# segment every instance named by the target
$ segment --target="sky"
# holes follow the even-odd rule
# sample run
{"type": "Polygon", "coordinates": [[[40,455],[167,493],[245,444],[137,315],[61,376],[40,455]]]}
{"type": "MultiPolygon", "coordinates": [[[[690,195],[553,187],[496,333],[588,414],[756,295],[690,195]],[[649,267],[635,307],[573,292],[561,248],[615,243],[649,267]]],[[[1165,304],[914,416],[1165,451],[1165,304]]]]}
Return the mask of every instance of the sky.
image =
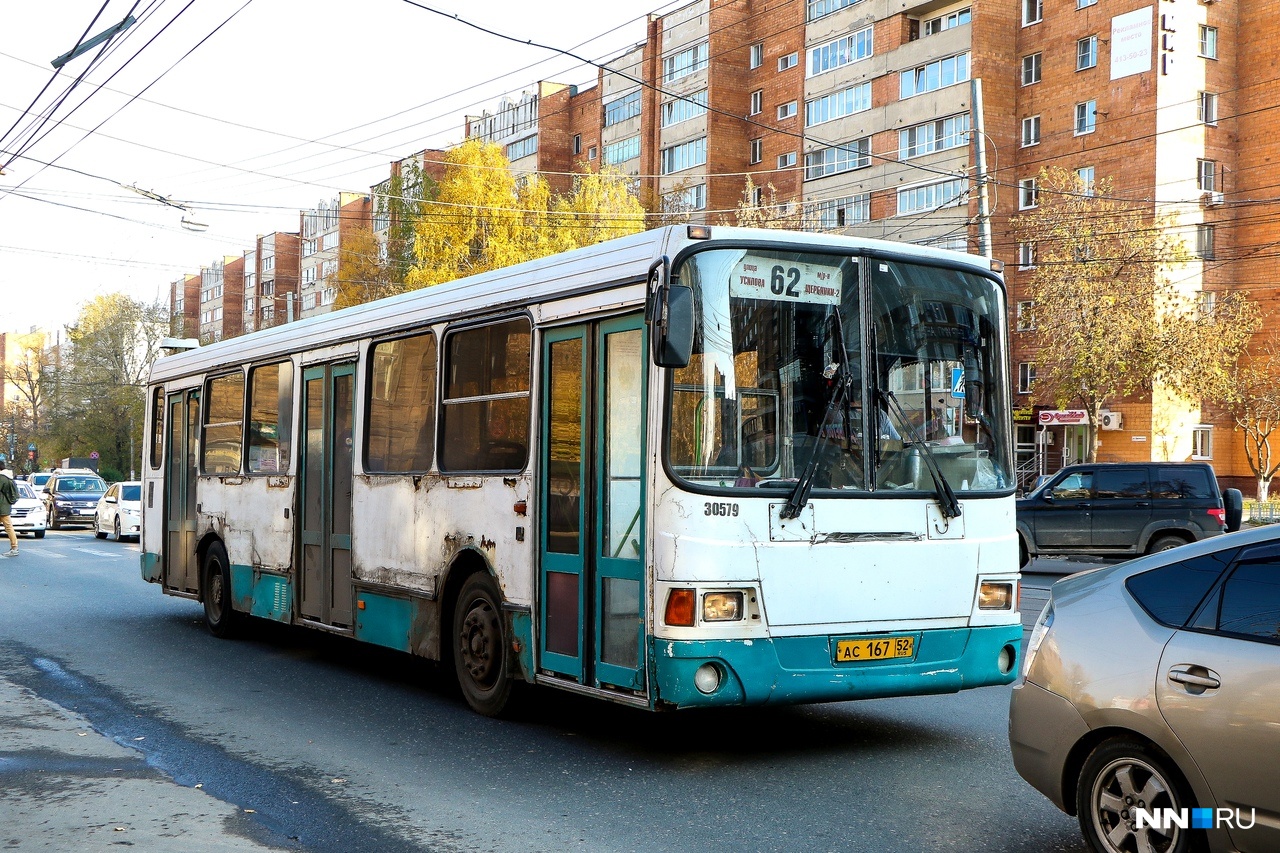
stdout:
{"type": "Polygon", "coordinates": [[[645,39],[645,15],[685,5],[654,0],[542,0],[538,2],[435,0],[40,0],[6,4],[0,26],[0,289],[0,332],[57,329],[74,321],[82,306],[100,294],[120,292],[138,300],[166,300],[170,283],[227,255],[238,256],[261,234],[298,230],[298,213],[347,191],[364,193],[388,175],[388,163],[430,147],[447,147],[462,142],[465,115],[494,109],[504,95],[517,96],[539,79],[588,86],[596,81],[596,69],[550,51],[488,35],[457,20],[604,62],[645,39]],[[107,44],[67,62],[55,78],[50,62],[79,43],[119,23],[131,12],[138,21],[107,44]],[[183,219],[207,229],[188,230],[183,219]]]}

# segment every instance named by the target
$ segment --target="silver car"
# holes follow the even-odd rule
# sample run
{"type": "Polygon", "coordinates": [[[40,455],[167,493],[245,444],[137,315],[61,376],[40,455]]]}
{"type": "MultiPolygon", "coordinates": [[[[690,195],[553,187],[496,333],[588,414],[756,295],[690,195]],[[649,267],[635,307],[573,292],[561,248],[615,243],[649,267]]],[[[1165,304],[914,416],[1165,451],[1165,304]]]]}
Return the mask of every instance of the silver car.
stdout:
{"type": "Polygon", "coordinates": [[[1022,679],[1014,686],[1008,731],[1017,772],[1064,811],[1077,815],[1088,845],[1101,853],[1172,853],[1203,849],[1257,853],[1280,851],[1280,524],[1229,534],[1059,580],[1028,641],[1022,679]]]}

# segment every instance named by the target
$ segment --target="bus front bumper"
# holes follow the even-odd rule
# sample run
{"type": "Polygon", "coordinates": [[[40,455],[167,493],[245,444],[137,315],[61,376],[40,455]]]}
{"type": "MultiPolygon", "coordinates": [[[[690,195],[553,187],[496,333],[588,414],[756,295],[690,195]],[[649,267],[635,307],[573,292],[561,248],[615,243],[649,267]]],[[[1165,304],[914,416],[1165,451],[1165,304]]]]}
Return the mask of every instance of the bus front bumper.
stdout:
{"type": "Polygon", "coordinates": [[[820,636],[743,640],[691,641],[653,640],[652,657],[658,690],[657,704],[681,708],[739,705],[790,704],[959,692],[963,689],[1010,683],[1016,679],[1023,630],[1021,624],[986,627],[889,632],[879,636],[916,638],[915,654],[909,659],[835,663],[833,651],[837,640],[846,637],[820,636]]]}

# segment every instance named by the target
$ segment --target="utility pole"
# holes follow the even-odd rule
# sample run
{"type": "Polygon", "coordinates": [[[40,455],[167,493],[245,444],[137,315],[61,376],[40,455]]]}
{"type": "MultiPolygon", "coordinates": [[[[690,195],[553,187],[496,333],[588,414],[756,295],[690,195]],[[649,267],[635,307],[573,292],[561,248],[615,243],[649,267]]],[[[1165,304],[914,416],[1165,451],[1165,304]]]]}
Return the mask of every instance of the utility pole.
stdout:
{"type": "Polygon", "coordinates": [[[991,258],[992,254],[991,220],[989,202],[988,177],[985,148],[986,144],[985,124],[983,114],[982,78],[972,78],[971,83],[971,95],[972,123],[975,135],[976,155],[976,177],[978,192],[978,220],[979,254],[991,258]]]}

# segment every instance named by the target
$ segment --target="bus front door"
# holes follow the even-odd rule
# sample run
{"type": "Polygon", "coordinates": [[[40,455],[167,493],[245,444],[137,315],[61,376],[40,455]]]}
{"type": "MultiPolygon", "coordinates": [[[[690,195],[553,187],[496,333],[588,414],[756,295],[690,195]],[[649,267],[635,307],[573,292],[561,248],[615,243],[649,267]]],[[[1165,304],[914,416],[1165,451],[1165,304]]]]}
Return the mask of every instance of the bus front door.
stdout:
{"type": "Polygon", "coordinates": [[[593,687],[645,692],[644,627],[644,487],[645,365],[642,317],[634,316],[549,331],[544,337],[540,423],[544,438],[538,491],[541,502],[539,592],[539,667],[593,687]]]}
{"type": "Polygon", "coordinates": [[[200,426],[200,389],[190,389],[168,395],[167,402],[169,413],[167,420],[165,494],[164,587],[180,594],[194,594],[199,592],[199,576],[196,551],[197,515],[197,451],[200,426]]]}
{"type": "Polygon", "coordinates": [[[302,474],[301,493],[299,613],[304,618],[342,627],[352,626],[351,528],[352,524],[352,430],[354,407],[354,364],[313,366],[304,369],[303,432],[300,466],[302,474]]]}

